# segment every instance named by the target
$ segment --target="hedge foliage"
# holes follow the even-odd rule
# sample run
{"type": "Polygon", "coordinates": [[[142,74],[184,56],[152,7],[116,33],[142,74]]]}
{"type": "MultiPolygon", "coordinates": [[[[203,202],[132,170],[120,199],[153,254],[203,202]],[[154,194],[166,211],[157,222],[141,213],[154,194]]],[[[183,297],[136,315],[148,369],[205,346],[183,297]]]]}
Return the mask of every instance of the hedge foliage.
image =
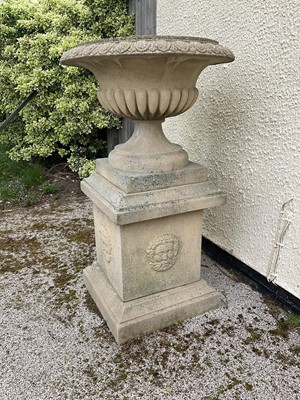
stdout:
{"type": "Polygon", "coordinates": [[[72,169],[84,175],[88,172],[92,159],[100,155],[103,148],[103,142],[99,136],[101,129],[117,126],[118,120],[102,108],[96,98],[97,84],[94,77],[86,70],[80,68],[60,66],[59,61],[62,53],[80,43],[101,38],[133,35],[133,17],[126,15],[126,0],[3,0],[0,4],[0,90],[1,96],[0,117],[5,118],[33,91],[38,91],[37,96],[24,108],[19,117],[0,134],[0,143],[11,143],[10,158],[28,160],[35,156],[47,157],[57,153],[67,159],[72,169]]]}

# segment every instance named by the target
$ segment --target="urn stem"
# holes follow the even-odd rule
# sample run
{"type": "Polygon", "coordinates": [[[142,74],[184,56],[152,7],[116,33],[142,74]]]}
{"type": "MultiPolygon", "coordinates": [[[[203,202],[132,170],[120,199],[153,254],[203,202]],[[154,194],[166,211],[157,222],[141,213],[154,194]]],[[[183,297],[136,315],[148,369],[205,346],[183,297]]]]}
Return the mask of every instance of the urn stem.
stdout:
{"type": "Polygon", "coordinates": [[[164,172],[179,169],[185,167],[188,163],[188,155],[180,145],[172,143],[166,138],[162,129],[162,123],[165,120],[153,120],[149,121],[134,121],[135,127],[132,137],[125,143],[117,146],[109,155],[109,162],[112,167],[117,169],[134,172],[164,172]]]}

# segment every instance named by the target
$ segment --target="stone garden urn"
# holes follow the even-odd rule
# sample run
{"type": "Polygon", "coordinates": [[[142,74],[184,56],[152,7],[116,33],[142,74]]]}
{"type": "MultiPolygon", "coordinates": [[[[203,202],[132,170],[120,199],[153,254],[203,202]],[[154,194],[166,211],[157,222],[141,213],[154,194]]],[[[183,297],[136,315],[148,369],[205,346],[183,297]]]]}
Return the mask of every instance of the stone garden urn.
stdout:
{"type": "Polygon", "coordinates": [[[219,294],[201,278],[201,245],[203,209],[223,204],[225,197],[207,177],[207,171],[204,166],[190,162],[186,151],[180,146],[169,141],[163,133],[162,124],[165,119],[183,113],[193,105],[199,95],[195,85],[201,71],[209,65],[233,61],[234,57],[231,51],[212,40],[192,37],[179,37],[142,36],[95,41],[82,44],[64,53],[61,59],[62,64],[87,68],[94,74],[99,84],[98,98],[103,107],[121,117],[127,117],[136,121],[133,135],[126,143],[116,146],[107,159],[98,159],[96,172],[82,182],[82,190],[93,201],[97,260],[84,270],[84,279],[88,289],[118,343],[141,335],[196,315],[218,306],[219,294]]]}

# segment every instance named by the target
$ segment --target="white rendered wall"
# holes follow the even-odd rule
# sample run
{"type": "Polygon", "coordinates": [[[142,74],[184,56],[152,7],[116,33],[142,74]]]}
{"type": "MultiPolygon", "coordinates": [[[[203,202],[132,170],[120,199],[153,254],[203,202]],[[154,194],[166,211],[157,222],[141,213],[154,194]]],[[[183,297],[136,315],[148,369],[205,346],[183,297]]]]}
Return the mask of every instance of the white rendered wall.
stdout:
{"type": "Polygon", "coordinates": [[[194,107],[181,116],[168,119],[164,125],[165,134],[173,141],[179,143],[188,151],[191,160],[206,165],[209,169],[211,178],[217,180],[220,186],[228,195],[227,205],[206,211],[204,235],[212,241],[266,277],[270,263],[277,268],[277,277],[274,282],[300,299],[300,78],[300,7],[299,0],[284,1],[280,0],[158,0],[157,19],[157,35],[181,35],[206,37],[217,40],[234,52],[236,59],[233,63],[208,67],[201,75],[198,81],[199,97],[194,107]],[[282,239],[284,245],[280,249],[279,256],[273,255],[282,204],[293,198],[285,207],[283,217],[287,217],[291,222],[282,239]]]}

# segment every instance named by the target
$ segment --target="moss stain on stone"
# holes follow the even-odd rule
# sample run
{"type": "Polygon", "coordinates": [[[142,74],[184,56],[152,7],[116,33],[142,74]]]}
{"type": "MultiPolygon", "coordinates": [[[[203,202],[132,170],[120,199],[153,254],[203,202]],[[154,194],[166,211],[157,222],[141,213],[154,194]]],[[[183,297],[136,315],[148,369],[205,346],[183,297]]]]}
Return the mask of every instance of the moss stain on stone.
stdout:
{"type": "Polygon", "coordinates": [[[88,291],[86,291],[85,294],[84,301],[86,306],[89,310],[90,311],[95,314],[102,319],[102,316],[96,304],[92,298],[88,291]]]}
{"type": "Polygon", "coordinates": [[[92,367],[90,366],[86,367],[88,368],[83,369],[83,371],[88,378],[90,379],[93,384],[96,384],[98,380],[98,377],[96,373],[92,367]]]}
{"type": "Polygon", "coordinates": [[[269,331],[269,333],[276,336],[280,336],[284,338],[287,338],[289,334],[292,330],[296,330],[300,336],[300,316],[294,313],[288,313],[287,318],[280,318],[277,322],[277,326],[276,328],[269,331]]]}
{"type": "Polygon", "coordinates": [[[293,354],[283,353],[279,351],[275,353],[275,358],[280,361],[285,365],[297,367],[299,367],[300,363],[299,357],[296,356],[298,355],[293,354]]]}
{"type": "Polygon", "coordinates": [[[252,344],[260,340],[264,331],[258,328],[252,328],[254,327],[250,324],[251,325],[246,326],[246,330],[250,335],[249,337],[242,341],[246,345],[252,344]]]}
{"type": "Polygon", "coordinates": [[[41,248],[41,244],[37,239],[36,237],[26,238],[27,237],[21,238],[16,238],[8,236],[5,238],[0,238],[0,251],[9,251],[11,252],[20,251],[20,248],[24,248],[25,246],[26,250],[31,250],[35,251],[41,248]]]}
{"type": "Polygon", "coordinates": [[[246,384],[244,384],[247,391],[253,391],[253,385],[247,382],[244,383],[246,384]]]}
{"type": "Polygon", "coordinates": [[[9,235],[4,238],[0,238],[0,254],[3,253],[1,262],[0,266],[0,270],[2,273],[9,272],[17,272],[22,269],[31,265],[30,261],[36,257],[41,251],[42,246],[39,240],[35,237],[27,238],[29,237],[19,238],[15,238],[9,235]],[[20,257],[19,253],[24,254],[24,256],[20,257]]]}
{"type": "Polygon", "coordinates": [[[293,346],[290,348],[291,349],[289,350],[295,354],[300,355],[300,346],[293,346]]]}
{"type": "Polygon", "coordinates": [[[81,230],[77,231],[65,231],[64,234],[67,239],[71,242],[75,242],[80,244],[89,245],[94,244],[93,232],[90,231],[92,230],[81,230]]]}

